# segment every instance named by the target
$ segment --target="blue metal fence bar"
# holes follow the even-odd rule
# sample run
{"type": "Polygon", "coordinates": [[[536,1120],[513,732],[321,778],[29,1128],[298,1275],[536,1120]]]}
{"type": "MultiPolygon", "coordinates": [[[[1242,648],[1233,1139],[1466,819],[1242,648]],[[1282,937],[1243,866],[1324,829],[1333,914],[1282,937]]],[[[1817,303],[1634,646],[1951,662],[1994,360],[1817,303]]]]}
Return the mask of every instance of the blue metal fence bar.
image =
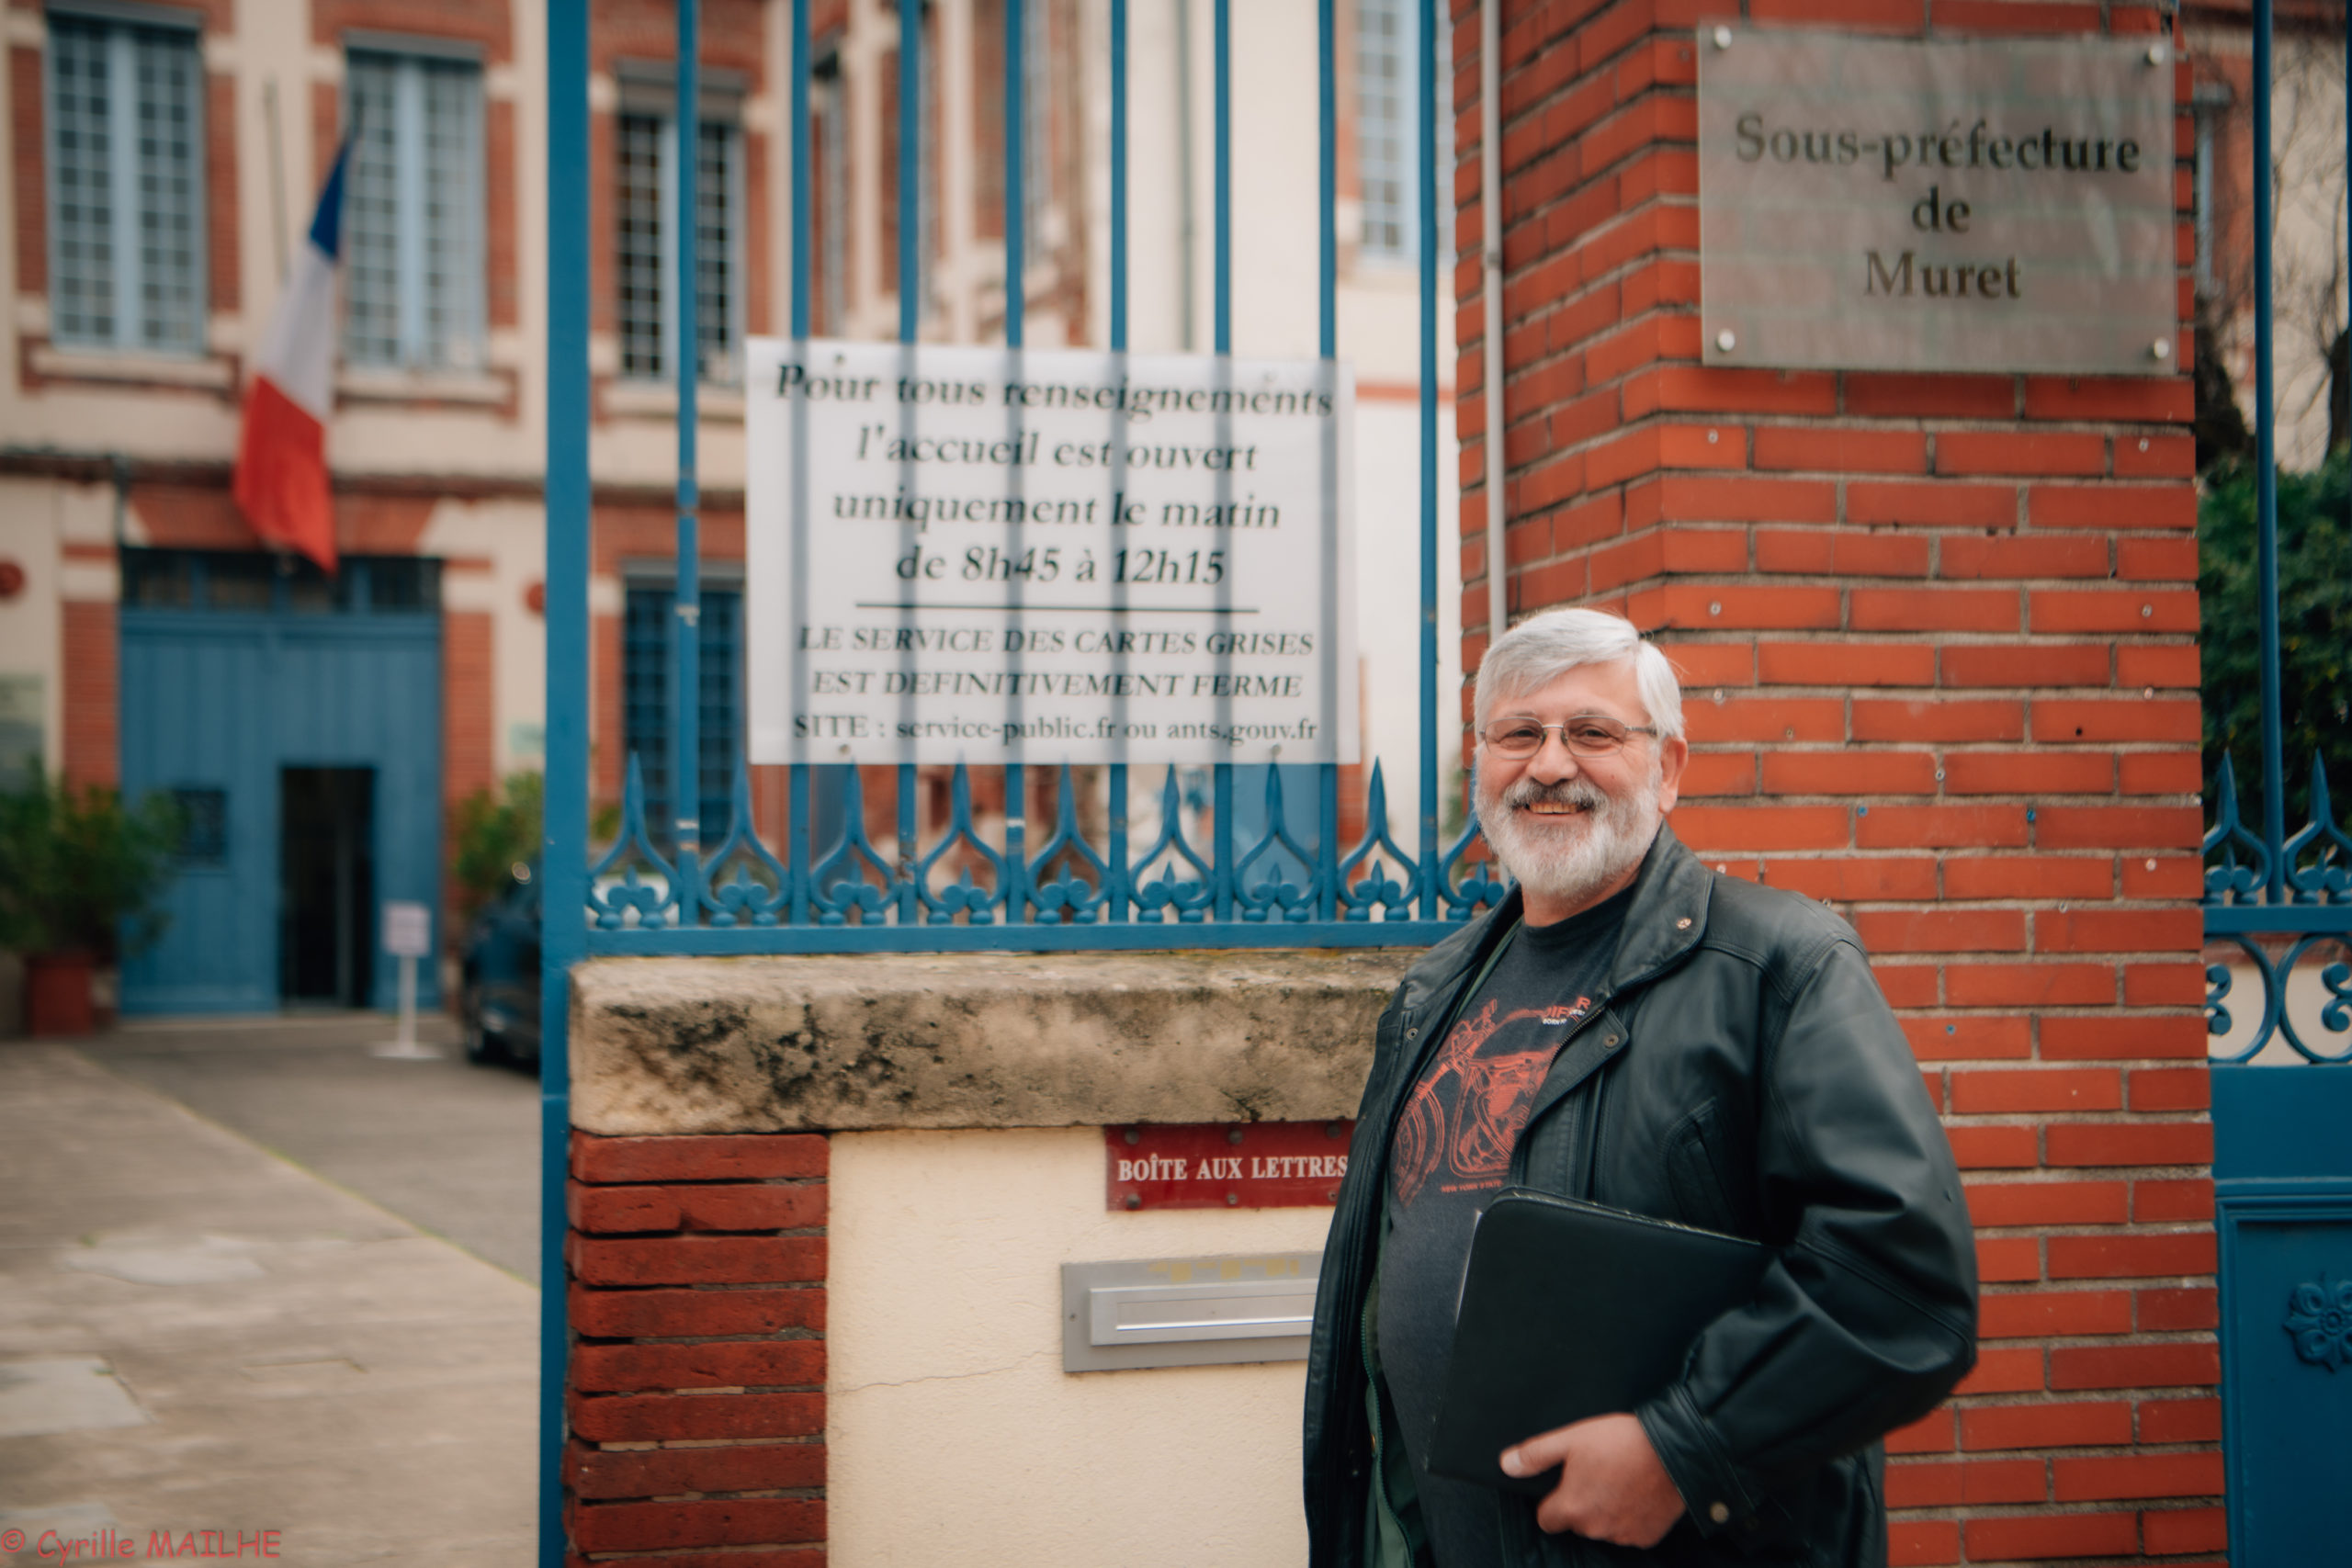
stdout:
{"type": "MultiPolygon", "coordinates": [[[[1458,919],[1422,921],[1400,918],[1357,922],[1284,919],[1279,904],[1261,919],[1135,920],[1123,924],[1056,922],[1009,925],[982,908],[986,923],[949,923],[946,919],[901,925],[876,919],[868,924],[753,928],[591,929],[585,937],[587,955],[721,956],[806,953],[1122,951],[1289,947],[1428,946],[1458,930],[1458,919]]],[[[1470,913],[1484,906],[1470,905],[1466,887],[1457,896],[1470,913]]]]}
{"type": "Polygon", "coordinates": [[[2278,598],[2274,320],[2272,152],[2273,0],[2254,0],[2254,175],[2256,254],[2257,452],[2257,560],[2260,637],[2259,651],[2265,816],[2262,837],[2270,857],[2267,897],[2273,903],[2285,901],[2282,843],[2285,820],[2278,598]]]}
{"type": "Polygon", "coordinates": [[[701,144],[698,75],[699,0],[675,0],[675,75],[672,134],[675,202],[673,217],[676,286],[673,317],[676,356],[676,535],[673,677],[671,701],[673,759],[669,794],[674,840],[676,921],[684,926],[701,923],[701,839],[698,425],[698,391],[701,377],[698,307],[698,178],[701,144]]]}
{"type": "MultiPolygon", "coordinates": [[[[1327,376],[1335,373],[1337,361],[1336,290],[1337,252],[1336,210],[1336,150],[1337,117],[1334,0],[1317,0],[1318,83],[1318,355],[1327,376]]],[[[1315,919],[1327,922],[1334,918],[1340,902],[1338,764],[1325,761],[1317,767],[1318,830],[1314,872],[1315,919]]],[[[1338,450],[1334,432],[1326,435],[1324,473],[1327,561],[1336,562],[1336,498],[1338,450]]],[[[1337,599],[1337,583],[1323,584],[1324,623],[1329,626],[1337,599]]],[[[1327,658],[1323,690],[1332,693],[1337,671],[1327,658]]]]}
{"type": "MultiPolygon", "coordinates": [[[[1025,173],[1026,130],[1023,98],[1025,0],[1003,0],[1005,25],[1003,72],[1003,231],[1005,282],[1005,344],[1017,360],[1025,331],[1025,173]]],[[[1027,786],[1025,767],[1016,761],[1004,767],[1004,858],[997,876],[1007,925],[1024,922],[1027,786]]],[[[1010,524],[1008,558],[1018,560],[1022,525],[1010,524]]],[[[1023,594],[1023,584],[1016,579],[1007,581],[1008,595],[1017,606],[1023,594]]],[[[1018,694],[1008,699],[1009,705],[1019,704],[1018,694]]],[[[1018,469],[1007,470],[1017,480],[1018,469]]]]}
{"type": "MultiPolygon", "coordinates": [[[[899,0],[898,287],[899,343],[910,346],[917,341],[920,324],[922,279],[921,225],[922,0],[899,0]]],[[[910,762],[896,769],[898,836],[894,862],[899,886],[898,920],[901,926],[914,926],[922,913],[918,871],[920,864],[916,805],[917,770],[910,762]]],[[[863,812],[862,795],[849,802],[850,810],[863,812]]]]}
{"type": "Polygon", "coordinates": [[[1417,39],[1418,126],[1420,341],[1419,400],[1420,451],[1420,598],[1419,706],[1419,814],[1417,865],[1419,918],[1432,920],[1438,914],[1438,851],[1440,826],[1437,705],[1439,533],[1437,434],[1438,244],[1435,55],[1436,0],[1419,0],[1417,39]]]}
{"type": "Polygon", "coordinates": [[[588,603],[590,504],[588,454],[590,368],[587,247],[589,239],[587,0],[552,0],[548,8],[548,310],[545,465],[546,689],[540,970],[540,1314],[537,1561],[541,1568],[562,1568],[566,1557],[561,1473],[569,1338],[564,1254],[569,1141],[568,973],[584,953],[588,825],[588,603]]]}
{"type": "MultiPolygon", "coordinates": [[[[1111,88],[1109,347],[1123,367],[1129,349],[1128,159],[1128,0],[1110,0],[1110,83],[1111,88]]],[[[1122,925],[1128,919],[1131,883],[1128,857],[1130,784],[1128,765],[1121,761],[1109,766],[1107,783],[1110,807],[1109,858],[1104,874],[1104,920],[1122,925]]],[[[1178,51],[1189,49],[1189,39],[1179,35],[1178,51]]]]}
{"type": "MultiPolygon", "coordinates": [[[[813,170],[811,162],[809,84],[811,71],[808,0],[791,0],[789,112],[790,265],[789,333],[803,351],[810,333],[812,206],[813,170]]],[[[790,766],[788,818],[784,862],[788,868],[787,917],[793,926],[807,926],[811,919],[809,869],[816,863],[816,850],[811,839],[811,765],[800,761],[790,766]]],[[[828,222],[839,222],[839,215],[828,214],[828,222]]]]}
{"type": "MultiPolygon", "coordinates": [[[[1230,0],[1214,0],[1212,57],[1213,197],[1212,201],[1213,354],[1223,358],[1231,355],[1230,73],[1230,0]]],[[[1232,767],[1221,763],[1214,768],[1212,887],[1214,919],[1226,922],[1234,919],[1237,875],[1232,767]]]]}

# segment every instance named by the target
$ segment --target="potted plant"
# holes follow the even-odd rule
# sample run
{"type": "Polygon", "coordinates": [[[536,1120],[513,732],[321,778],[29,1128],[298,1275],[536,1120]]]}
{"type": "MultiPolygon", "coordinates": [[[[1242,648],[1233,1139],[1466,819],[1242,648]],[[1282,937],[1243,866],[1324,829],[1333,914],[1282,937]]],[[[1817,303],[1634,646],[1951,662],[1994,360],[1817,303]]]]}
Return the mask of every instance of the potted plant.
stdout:
{"type": "Polygon", "coordinates": [[[179,813],[169,798],[157,794],[128,806],[115,789],[53,782],[35,767],[17,789],[0,791],[0,945],[24,955],[27,1028],[34,1035],[86,1034],[94,1028],[91,981],[96,969],[152,945],[165,920],[160,903],[180,834],[179,813]]]}

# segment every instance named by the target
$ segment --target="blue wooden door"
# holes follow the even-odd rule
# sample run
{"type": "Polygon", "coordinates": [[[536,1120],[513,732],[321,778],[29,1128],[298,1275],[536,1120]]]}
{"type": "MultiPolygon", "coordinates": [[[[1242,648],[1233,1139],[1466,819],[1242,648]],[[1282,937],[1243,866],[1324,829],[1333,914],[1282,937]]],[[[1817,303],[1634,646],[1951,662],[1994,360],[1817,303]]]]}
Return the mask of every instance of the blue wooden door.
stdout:
{"type": "MultiPolygon", "coordinates": [[[[441,667],[437,594],[416,592],[419,563],[387,563],[371,595],[365,563],[351,563],[332,592],[306,597],[282,584],[254,587],[225,570],[209,596],[199,561],[193,587],[153,588],[154,559],[128,571],[121,625],[121,770],[126,793],[175,792],[219,830],[194,834],[166,899],[169,920],[159,942],[124,964],[121,1004],[126,1012],[270,1010],[280,1003],[280,784],[284,768],[365,768],[374,773],[371,854],[376,900],[412,899],[439,908],[441,667]]],[[[367,993],[373,1007],[396,1004],[393,961],[375,953],[367,993]]],[[[429,963],[420,972],[420,1000],[435,1001],[438,974],[429,963]]]]}
{"type": "Polygon", "coordinates": [[[2299,1568],[2346,1560],[2341,1505],[2346,1475],[2352,1475],[2352,1071],[2344,1067],[2222,1066],[2213,1070],[2224,1410],[2231,1562],[2242,1568],[2299,1568]]]}

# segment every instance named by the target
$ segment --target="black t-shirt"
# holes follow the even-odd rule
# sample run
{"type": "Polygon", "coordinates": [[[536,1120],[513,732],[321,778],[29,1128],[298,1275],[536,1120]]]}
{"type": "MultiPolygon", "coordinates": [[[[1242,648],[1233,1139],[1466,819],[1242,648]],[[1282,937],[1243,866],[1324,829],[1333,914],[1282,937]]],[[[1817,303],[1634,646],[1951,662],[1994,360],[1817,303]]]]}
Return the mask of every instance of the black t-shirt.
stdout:
{"type": "Polygon", "coordinates": [[[1423,1517],[1439,1568],[1479,1568],[1500,1560],[1494,1490],[1428,1475],[1424,1457],[1441,1394],[1473,1227],[1490,1193],[1504,1186],[1514,1147],[1560,1045],[1593,1009],[1614,955],[1630,890],[1549,927],[1519,927],[1426,1066],[1399,1116],[1389,1153],[1386,1231],[1379,1260],[1378,1354],[1417,1483],[1423,1517]]]}

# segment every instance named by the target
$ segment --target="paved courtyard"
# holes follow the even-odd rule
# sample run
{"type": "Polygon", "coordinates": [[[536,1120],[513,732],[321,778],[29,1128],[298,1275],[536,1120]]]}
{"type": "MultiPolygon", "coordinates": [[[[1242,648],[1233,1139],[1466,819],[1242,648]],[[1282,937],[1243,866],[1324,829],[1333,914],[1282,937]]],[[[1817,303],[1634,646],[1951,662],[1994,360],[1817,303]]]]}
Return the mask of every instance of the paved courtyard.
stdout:
{"type": "Polygon", "coordinates": [[[85,1044],[0,1043],[0,1189],[10,1195],[0,1213],[0,1563],[62,1562],[65,1542],[147,1561],[156,1532],[258,1556],[267,1531],[283,1563],[515,1568],[534,1561],[537,1292],[526,1280],[536,1242],[536,1087],[526,1075],[371,1056],[367,1044],[390,1033],[380,1019],[347,1018],[124,1032],[85,1044]]]}

